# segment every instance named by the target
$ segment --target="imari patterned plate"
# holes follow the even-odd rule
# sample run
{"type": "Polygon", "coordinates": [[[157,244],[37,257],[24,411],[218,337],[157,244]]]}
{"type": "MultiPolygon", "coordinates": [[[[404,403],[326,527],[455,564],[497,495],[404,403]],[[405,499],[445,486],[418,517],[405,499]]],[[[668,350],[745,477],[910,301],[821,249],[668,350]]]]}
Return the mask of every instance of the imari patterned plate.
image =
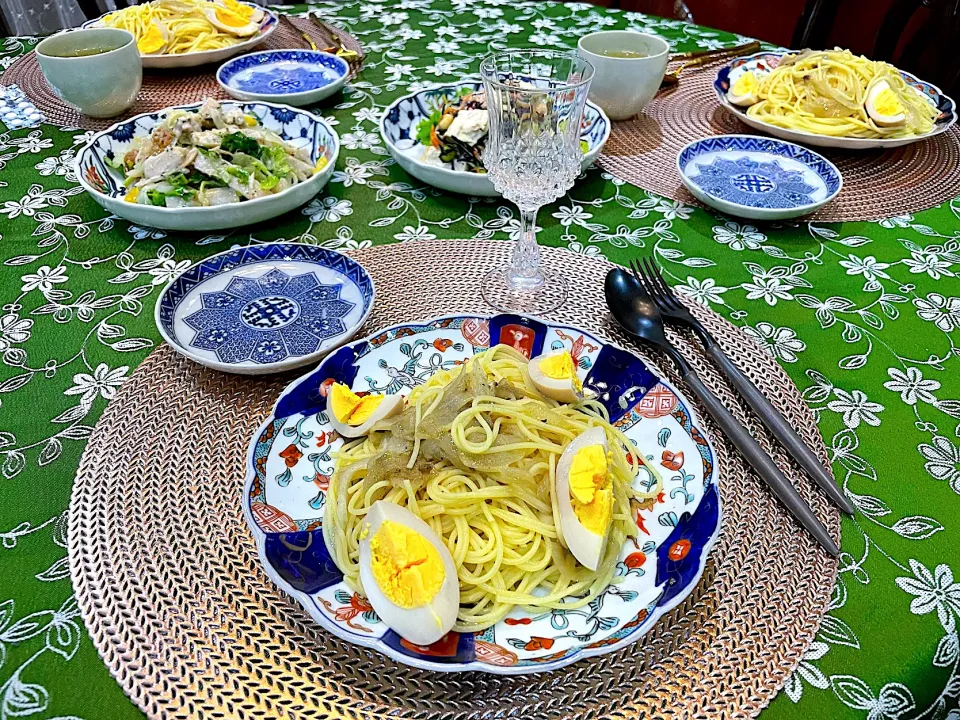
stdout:
{"type": "Polygon", "coordinates": [[[725,213],[757,220],[782,220],[812,213],[836,197],[842,188],[842,178],[836,166],[818,154],[801,146],[775,139],[743,135],[723,135],[695,141],[685,146],[677,156],[677,169],[684,184],[698,200],[725,213]]]}
{"type": "Polygon", "coordinates": [[[292,369],[314,361],[351,338],[372,310],[376,292],[372,280],[361,264],[340,253],[313,246],[289,243],[275,243],[231,249],[206,259],[184,271],[163,290],[156,305],[155,318],[161,335],[174,350],[199,363],[221,371],[243,374],[267,374],[292,369]]]}
{"type": "MultiPolygon", "coordinates": [[[[513,315],[456,315],[390,327],[329,354],[318,368],[291,384],[279,398],[273,412],[250,441],[242,506],[267,574],[282,588],[298,600],[321,627],[345,640],[380,651],[399,662],[424,669],[519,674],[551,670],[629,645],[647,632],[663,614],[683,601],[696,586],[721,525],[715,453],[686,399],[639,358],[580,329],[513,315]],[[349,589],[326,549],[322,532],[325,493],[334,467],[333,453],[343,444],[327,420],[325,393],[332,381],[344,382],[355,390],[405,394],[439,370],[452,368],[496,342],[508,343],[530,357],[552,349],[570,349],[585,387],[595,391],[615,423],[660,470],[665,483],[661,494],[637,510],[638,540],[625,543],[616,572],[619,580],[586,607],[531,615],[519,610],[485,631],[465,635],[452,632],[431,646],[414,646],[383,625],[366,600],[349,589]]],[[[635,481],[641,485],[653,481],[643,470],[635,481]]]]}
{"type": "Polygon", "coordinates": [[[940,113],[931,131],[927,135],[902,138],[861,138],[835,137],[778,127],[749,116],[744,108],[732,104],[727,97],[727,91],[744,72],[751,71],[759,75],[767,74],[776,68],[786,53],[774,52],[762,52],[746,57],[738,58],[719,70],[713,85],[718,102],[745,124],[779,138],[812,146],[856,150],[883,148],[887,149],[914,143],[944,132],[954,125],[957,120],[955,103],[951,98],[943,94],[938,87],[923,81],[908,72],[899,71],[903,79],[921,93],[940,113]]]}

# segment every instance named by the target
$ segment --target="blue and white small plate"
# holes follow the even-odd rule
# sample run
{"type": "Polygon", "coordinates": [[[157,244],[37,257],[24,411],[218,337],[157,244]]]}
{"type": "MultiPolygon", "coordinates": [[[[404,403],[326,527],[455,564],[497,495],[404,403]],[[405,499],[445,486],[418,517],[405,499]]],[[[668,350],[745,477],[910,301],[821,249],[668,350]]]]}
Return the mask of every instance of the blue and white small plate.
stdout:
{"type": "Polygon", "coordinates": [[[360,263],[340,253],[314,246],[290,243],[273,243],[231,249],[195,264],[169,283],[160,295],[155,310],[155,321],[164,340],[176,351],[201,364],[220,371],[252,375],[280,372],[310,363],[349,340],[370,314],[375,298],[374,282],[360,263]]]}
{"type": "Polygon", "coordinates": [[[348,63],[342,58],[326,52],[307,50],[273,50],[253,53],[232,59],[220,66],[217,73],[217,81],[228,94],[237,99],[284,103],[298,107],[314,104],[332,95],[342,88],[346,81],[349,71],[348,63]]]}
{"type": "Polygon", "coordinates": [[[756,220],[780,220],[802,216],[815,211],[836,197],[842,188],[842,177],[836,166],[820,155],[801,146],[775,139],[743,135],[725,135],[696,140],[682,148],[677,159],[677,167],[683,183],[696,198],[707,205],[728,214],[756,220]]]}

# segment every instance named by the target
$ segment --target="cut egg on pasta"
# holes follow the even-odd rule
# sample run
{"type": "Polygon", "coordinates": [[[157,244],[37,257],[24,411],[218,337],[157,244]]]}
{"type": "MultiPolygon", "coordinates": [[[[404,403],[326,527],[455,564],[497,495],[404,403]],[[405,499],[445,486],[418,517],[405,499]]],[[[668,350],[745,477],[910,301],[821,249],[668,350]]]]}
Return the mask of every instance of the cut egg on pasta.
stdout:
{"type": "Polygon", "coordinates": [[[531,381],[538,391],[544,395],[559,402],[568,403],[577,402],[583,398],[583,387],[576,370],[576,366],[569,351],[562,350],[540,355],[530,360],[528,366],[528,370],[531,381]]]}
{"type": "Polygon", "coordinates": [[[331,425],[343,437],[354,438],[366,435],[375,424],[402,411],[404,404],[404,396],[397,394],[371,394],[359,396],[342,383],[334,383],[329,389],[327,399],[327,412],[331,425]]]}
{"type": "Polygon", "coordinates": [[[429,645],[439,640],[453,628],[459,610],[460,598],[459,580],[452,556],[440,537],[421,519],[404,507],[382,500],[373,503],[364,520],[359,547],[359,574],[364,591],[373,609],[384,623],[407,641],[417,645],[429,645]]]}
{"type": "Polygon", "coordinates": [[[236,0],[213,0],[214,4],[224,8],[248,22],[253,22],[257,23],[261,22],[264,16],[264,12],[259,8],[239,2],[236,0]]]}
{"type": "Polygon", "coordinates": [[[153,55],[162,53],[169,41],[169,32],[166,27],[157,21],[153,21],[147,27],[137,41],[137,47],[141,55],[153,55]]]}
{"type": "Polygon", "coordinates": [[[906,120],[905,108],[900,98],[892,88],[887,80],[880,78],[871,82],[867,89],[864,104],[865,111],[877,126],[884,127],[894,127],[904,124],[906,120]]]}
{"type": "Polygon", "coordinates": [[[756,74],[752,71],[744,71],[730,87],[727,93],[727,98],[729,102],[737,106],[746,107],[755,104],[759,101],[758,93],[760,85],[760,81],[756,74]]]}
{"type": "Polygon", "coordinates": [[[229,34],[240,37],[246,37],[256,34],[259,30],[259,23],[252,20],[251,16],[246,17],[225,7],[218,5],[204,10],[204,15],[210,23],[220,30],[229,34]]]}
{"type": "Polygon", "coordinates": [[[608,444],[603,427],[592,427],[579,435],[569,444],[561,455],[556,470],[557,483],[556,490],[562,540],[578,562],[591,570],[596,571],[604,552],[612,520],[613,502],[613,488],[608,466],[608,444]]]}

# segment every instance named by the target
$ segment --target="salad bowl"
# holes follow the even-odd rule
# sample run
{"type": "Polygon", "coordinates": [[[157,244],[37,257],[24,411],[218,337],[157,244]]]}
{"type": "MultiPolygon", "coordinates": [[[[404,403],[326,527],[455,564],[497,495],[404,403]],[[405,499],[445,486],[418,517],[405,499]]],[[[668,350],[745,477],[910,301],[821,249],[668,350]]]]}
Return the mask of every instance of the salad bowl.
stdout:
{"type": "MultiPolygon", "coordinates": [[[[418,127],[436,112],[440,104],[453,102],[465,93],[480,91],[483,87],[482,82],[469,80],[461,83],[424,90],[401,97],[387,108],[380,122],[380,133],[391,156],[408,173],[421,181],[447,191],[478,197],[496,197],[500,195],[485,174],[438,166],[427,162],[422,158],[427,148],[418,137],[418,127]]],[[[610,134],[611,123],[601,108],[587,100],[581,125],[582,170],[588,168],[599,154],[610,134]]]]}
{"type": "Polygon", "coordinates": [[[309,178],[275,194],[239,202],[206,207],[164,207],[125,201],[126,189],[122,172],[114,166],[129,149],[134,138],[147,135],[166,117],[166,113],[174,109],[197,110],[201,102],[144,114],[123,121],[95,135],[79,152],[75,161],[75,171],[83,188],[106,210],[137,225],[184,231],[204,231],[239,227],[269,220],[304,204],[314,197],[328,182],[334,171],[340,145],[337,133],[320,118],[306,111],[273,103],[223,101],[219,107],[257,117],[263,127],[274,132],[292,146],[309,148],[310,163],[321,168],[309,178]]]}

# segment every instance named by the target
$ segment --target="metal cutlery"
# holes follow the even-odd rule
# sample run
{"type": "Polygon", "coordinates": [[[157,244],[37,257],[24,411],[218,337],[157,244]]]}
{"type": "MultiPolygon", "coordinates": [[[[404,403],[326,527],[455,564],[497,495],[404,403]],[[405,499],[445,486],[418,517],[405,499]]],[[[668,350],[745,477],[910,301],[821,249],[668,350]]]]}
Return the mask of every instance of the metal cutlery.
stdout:
{"type": "Polygon", "coordinates": [[[831,473],[825,468],[784,417],[725,353],[710,333],[679,300],[664,280],[656,264],[649,258],[642,263],[631,261],[631,268],[668,323],[672,321],[693,331],[699,339],[706,352],[745,400],[752,410],[801,467],[831,499],[839,507],[847,514],[854,515],[854,507],[835,482],[831,473]]]}
{"type": "Polygon", "coordinates": [[[657,306],[641,289],[639,281],[622,269],[614,268],[606,275],[604,291],[608,307],[616,320],[626,332],[634,338],[666,354],[680,373],[684,383],[701,401],[712,418],[785,507],[828,553],[836,557],[840,551],[830,535],[792,485],[747,430],[706,386],[687,361],[665,337],[663,321],[657,306]]]}

